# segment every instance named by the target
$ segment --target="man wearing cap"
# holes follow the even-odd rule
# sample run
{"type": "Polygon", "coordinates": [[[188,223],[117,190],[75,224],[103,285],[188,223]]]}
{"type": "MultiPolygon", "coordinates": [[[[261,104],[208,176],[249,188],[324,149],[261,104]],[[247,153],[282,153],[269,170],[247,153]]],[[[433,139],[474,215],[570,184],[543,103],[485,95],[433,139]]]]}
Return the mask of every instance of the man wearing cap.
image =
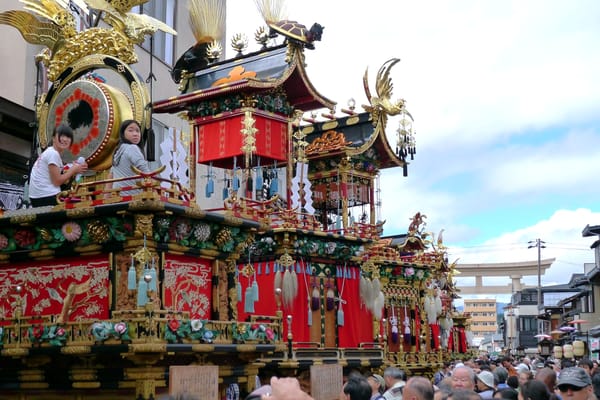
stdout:
{"type": "Polygon", "coordinates": [[[372,390],[372,395],[370,400],[380,400],[385,399],[382,395],[385,389],[385,383],[384,379],[381,375],[377,374],[372,374],[367,378],[372,390]]]}
{"type": "Polygon", "coordinates": [[[594,398],[591,378],[584,369],[577,367],[570,367],[572,368],[567,368],[561,371],[557,383],[557,387],[563,400],[589,400],[594,398]]]}
{"type": "Polygon", "coordinates": [[[494,376],[492,372],[485,370],[477,374],[476,385],[477,391],[481,397],[481,398],[485,400],[493,398],[494,390],[495,389],[494,382],[494,376]]]}

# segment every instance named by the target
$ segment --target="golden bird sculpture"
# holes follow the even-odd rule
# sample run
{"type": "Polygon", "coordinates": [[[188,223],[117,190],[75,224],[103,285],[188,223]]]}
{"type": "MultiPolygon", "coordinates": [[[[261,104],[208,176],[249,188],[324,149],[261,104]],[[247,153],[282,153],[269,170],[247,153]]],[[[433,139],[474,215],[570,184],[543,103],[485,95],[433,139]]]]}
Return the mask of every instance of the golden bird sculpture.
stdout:
{"type": "Polygon", "coordinates": [[[377,96],[373,96],[369,87],[368,74],[368,67],[363,77],[363,84],[366,96],[369,101],[370,105],[363,105],[365,110],[372,113],[374,123],[381,117],[385,123],[387,116],[393,116],[404,112],[412,118],[405,108],[405,99],[392,100],[393,84],[390,74],[391,68],[401,60],[397,58],[392,58],[384,63],[380,68],[376,77],[376,92],[377,96]]]}
{"type": "Polygon", "coordinates": [[[89,7],[104,12],[106,21],[112,28],[93,27],[77,33],[74,16],[55,0],[21,0],[25,10],[10,10],[0,14],[0,23],[16,28],[27,42],[46,47],[38,57],[48,68],[48,79],[54,82],[69,65],[89,55],[98,54],[113,56],[128,64],[132,64],[138,62],[133,45],[141,43],[146,35],[153,34],[159,29],[175,35],[175,31],[165,24],[149,16],[129,12],[133,6],[139,5],[147,2],[147,0],[91,0],[85,2],[89,7]]]}

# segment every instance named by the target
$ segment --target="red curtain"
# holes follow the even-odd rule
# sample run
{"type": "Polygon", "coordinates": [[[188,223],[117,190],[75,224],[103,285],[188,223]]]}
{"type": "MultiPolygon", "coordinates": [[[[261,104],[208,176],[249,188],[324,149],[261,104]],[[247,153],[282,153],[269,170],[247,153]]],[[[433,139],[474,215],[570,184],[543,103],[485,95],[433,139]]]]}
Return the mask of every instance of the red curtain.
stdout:
{"type": "MultiPolygon", "coordinates": [[[[245,264],[238,264],[238,278],[241,285],[241,297],[237,303],[238,317],[238,321],[246,321],[250,315],[275,316],[278,309],[278,301],[283,314],[284,323],[283,326],[283,334],[285,339],[288,332],[287,316],[292,315],[292,327],[293,341],[310,341],[309,329],[307,321],[308,317],[308,304],[307,291],[305,283],[309,284],[309,276],[306,275],[306,265],[301,261],[295,264],[293,267],[298,285],[298,292],[292,303],[288,306],[284,305],[282,299],[276,299],[274,283],[276,274],[280,267],[273,261],[254,263],[254,268],[256,272],[256,280],[259,291],[259,300],[254,302],[254,312],[246,312],[246,289],[253,284],[254,276],[250,277],[246,277],[240,272],[244,268],[245,264]]],[[[283,275],[283,271],[279,272],[283,275]]]]}
{"type": "Polygon", "coordinates": [[[338,341],[339,347],[358,347],[359,344],[365,342],[373,342],[373,318],[372,314],[361,302],[359,289],[360,277],[360,269],[356,267],[349,267],[343,266],[337,268],[337,282],[338,296],[347,303],[340,305],[344,315],[344,326],[338,326],[338,341]]]}

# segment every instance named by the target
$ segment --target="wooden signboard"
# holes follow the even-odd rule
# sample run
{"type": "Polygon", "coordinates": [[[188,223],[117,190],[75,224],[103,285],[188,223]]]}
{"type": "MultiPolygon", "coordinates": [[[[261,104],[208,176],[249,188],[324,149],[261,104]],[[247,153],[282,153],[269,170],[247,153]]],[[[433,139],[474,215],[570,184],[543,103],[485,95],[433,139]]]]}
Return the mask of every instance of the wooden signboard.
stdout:
{"type": "Polygon", "coordinates": [[[171,366],[169,369],[169,395],[176,397],[187,395],[193,396],[200,399],[211,400],[218,400],[218,366],[171,366]]]}
{"type": "Polygon", "coordinates": [[[338,400],[343,387],[343,373],[341,365],[314,365],[310,367],[311,390],[311,395],[316,400],[338,400]]]}

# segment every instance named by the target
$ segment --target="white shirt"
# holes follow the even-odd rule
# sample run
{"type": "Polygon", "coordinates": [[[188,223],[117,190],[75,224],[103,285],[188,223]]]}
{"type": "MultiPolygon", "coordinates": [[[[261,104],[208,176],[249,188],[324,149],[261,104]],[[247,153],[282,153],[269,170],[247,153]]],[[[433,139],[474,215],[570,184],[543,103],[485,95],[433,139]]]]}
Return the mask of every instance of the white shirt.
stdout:
{"type": "Polygon", "coordinates": [[[403,396],[402,395],[402,388],[405,386],[406,382],[404,381],[398,381],[390,388],[383,394],[386,400],[402,400],[403,396]]]}
{"type": "Polygon", "coordinates": [[[29,198],[43,198],[55,195],[61,191],[60,187],[53,184],[51,180],[49,166],[52,165],[56,165],[61,171],[63,167],[63,163],[59,152],[51,146],[50,146],[40,155],[34,164],[31,172],[29,190],[29,198]]]}

